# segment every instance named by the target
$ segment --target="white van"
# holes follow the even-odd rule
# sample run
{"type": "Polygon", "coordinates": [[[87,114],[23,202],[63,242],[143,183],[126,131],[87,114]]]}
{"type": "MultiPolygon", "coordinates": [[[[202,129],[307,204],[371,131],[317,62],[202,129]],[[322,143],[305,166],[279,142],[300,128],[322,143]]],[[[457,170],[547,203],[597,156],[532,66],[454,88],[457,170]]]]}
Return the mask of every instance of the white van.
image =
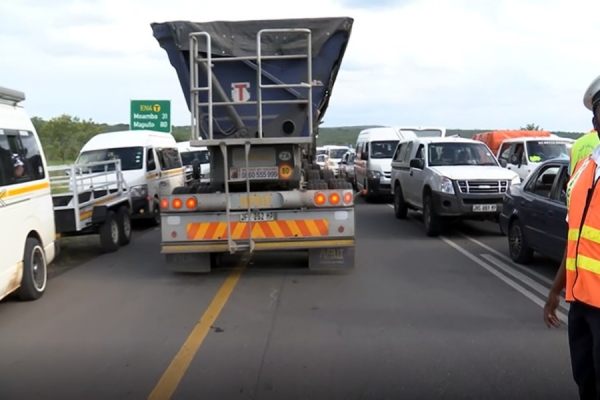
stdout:
{"type": "Polygon", "coordinates": [[[210,160],[208,148],[204,146],[198,147],[191,146],[189,141],[178,142],[177,147],[181,156],[186,175],[190,175],[193,180],[204,181],[208,181],[210,177],[210,160]],[[195,159],[199,164],[200,170],[195,173],[193,166],[195,159]]]}
{"type": "Polygon", "coordinates": [[[354,171],[357,188],[362,191],[368,201],[376,197],[391,195],[391,163],[394,152],[400,140],[406,139],[415,138],[416,134],[410,131],[404,131],[397,127],[377,127],[363,130],[359,133],[356,146],[356,156],[354,159],[354,171]]]}
{"type": "Polygon", "coordinates": [[[444,127],[427,126],[417,127],[409,127],[411,126],[405,127],[399,126],[395,127],[401,131],[401,132],[405,132],[410,135],[410,134],[414,134],[417,138],[432,137],[446,137],[446,128],[444,127]]]}
{"type": "Polygon", "coordinates": [[[339,170],[340,164],[345,153],[349,151],[350,148],[348,146],[336,145],[325,145],[324,148],[324,155],[326,156],[323,161],[324,163],[324,169],[331,170],[336,178],[339,177],[339,170]]]}
{"type": "Polygon", "coordinates": [[[160,225],[160,196],[170,194],[174,188],[185,185],[185,176],[181,158],[174,137],[168,133],[144,130],[129,130],[98,134],[91,139],[82,147],[76,164],[85,164],[116,159],[120,159],[124,179],[131,192],[132,206],[132,219],[148,219],[155,225],[160,225]]]}
{"type": "Polygon", "coordinates": [[[543,136],[537,137],[519,137],[505,140],[501,143],[497,154],[497,158],[501,166],[517,173],[520,177],[522,181],[539,166],[543,162],[547,160],[557,158],[568,159],[570,156],[570,146],[572,146],[573,140],[568,138],[543,136]]]}
{"type": "Polygon", "coordinates": [[[0,87],[0,242],[2,246],[0,261],[0,300],[13,292],[22,300],[35,300],[41,297],[45,291],[47,283],[47,265],[54,260],[57,250],[54,215],[49,176],[45,156],[35,129],[27,113],[19,103],[25,100],[25,93],[0,87]]]}

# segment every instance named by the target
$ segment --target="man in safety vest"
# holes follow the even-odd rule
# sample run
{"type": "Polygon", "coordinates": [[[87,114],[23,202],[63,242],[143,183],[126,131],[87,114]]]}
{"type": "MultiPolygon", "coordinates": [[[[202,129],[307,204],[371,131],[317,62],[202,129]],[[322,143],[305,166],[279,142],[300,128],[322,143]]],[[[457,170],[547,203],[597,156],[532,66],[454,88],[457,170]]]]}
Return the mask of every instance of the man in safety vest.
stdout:
{"type": "Polygon", "coordinates": [[[583,135],[574,142],[570,152],[570,162],[569,171],[570,175],[572,175],[576,165],[582,159],[586,157],[591,154],[596,147],[600,144],[600,139],[596,130],[595,129],[590,132],[583,135]]]}
{"type": "MultiPolygon", "coordinates": [[[[544,321],[547,326],[560,327],[556,313],[562,290],[566,290],[565,299],[570,305],[568,316],[568,335],[573,377],[578,386],[580,399],[600,399],[600,185],[596,185],[600,176],[600,148],[598,145],[590,155],[580,160],[577,164],[567,186],[567,210],[568,237],[564,256],[544,308],[544,321]]],[[[600,75],[590,85],[584,96],[584,105],[593,112],[592,124],[597,132],[600,127],[600,75]]]]}

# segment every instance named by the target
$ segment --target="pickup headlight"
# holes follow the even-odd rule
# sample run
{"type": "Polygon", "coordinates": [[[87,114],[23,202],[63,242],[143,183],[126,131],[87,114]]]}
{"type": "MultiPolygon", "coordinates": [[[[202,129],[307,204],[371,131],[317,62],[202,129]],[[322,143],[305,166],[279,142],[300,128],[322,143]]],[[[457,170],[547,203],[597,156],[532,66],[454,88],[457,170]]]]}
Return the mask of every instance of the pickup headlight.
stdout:
{"type": "Polygon", "coordinates": [[[148,186],[146,185],[138,185],[140,186],[135,186],[131,187],[130,191],[132,196],[138,198],[147,197],[148,193],[148,186]]]}
{"type": "Polygon", "coordinates": [[[382,175],[380,171],[368,170],[367,173],[368,178],[371,179],[380,179],[382,175]]]}
{"type": "Polygon", "coordinates": [[[439,191],[443,193],[454,195],[455,194],[454,187],[452,183],[452,180],[446,177],[442,177],[440,181],[440,184],[439,191]]]}
{"type": "Polygon", "coordinates": [[[518,185],[522,184],[521,183],[521,178],[519,176],[515,176],[511,181],[511,186],[518,185]]]}

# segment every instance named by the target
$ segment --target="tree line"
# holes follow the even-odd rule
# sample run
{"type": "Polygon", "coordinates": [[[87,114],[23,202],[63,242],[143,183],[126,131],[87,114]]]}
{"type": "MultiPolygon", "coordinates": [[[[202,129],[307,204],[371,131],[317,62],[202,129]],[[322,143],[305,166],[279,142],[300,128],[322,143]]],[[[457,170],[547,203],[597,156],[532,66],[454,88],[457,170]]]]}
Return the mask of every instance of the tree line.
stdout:
{"type": "MultiPolygon", "coordinates": [[[[53,164],[61,164],[73,162],[77,157],[80,150],[89,139],[100,133],[128,130],[129,124],[118,124],[112,125],[94,122],[90,119],[84,120],[74,116],[65,114],[46,120],[33,116],[32,121],[39,135],[47,160],[53,164]]],[[[368,126],[347,126],[345,127],[321,127],[319,130],[318,145],[333,144],[355,144],[359,132],[368,126]]],[[[190,126],[172,126],[172,133],[177,142],[189,140],[190,132],[190,126]]],[[[470,138],[473,134],[492,130],[494,129],[447,129],[447,135],[457,135],[470,138]]],[[[551,132],[563,137],[576,138],[580,136],[582,132],[551,132]]],[[[519,129],[530,130],[544,130],[535,124],[527,124],[519,129]]]]}

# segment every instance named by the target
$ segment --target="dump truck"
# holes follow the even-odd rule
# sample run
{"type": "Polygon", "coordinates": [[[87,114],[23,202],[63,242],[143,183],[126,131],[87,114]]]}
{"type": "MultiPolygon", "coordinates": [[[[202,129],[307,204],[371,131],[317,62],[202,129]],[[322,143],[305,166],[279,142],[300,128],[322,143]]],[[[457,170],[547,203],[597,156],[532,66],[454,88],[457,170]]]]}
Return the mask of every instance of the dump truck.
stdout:
{"type": "Polygon", "coordinates": [[[310,270],[353,269],[355,256],[354,192],[350,183],[334,177],[331,171],[321,170],[315,162],[318,128],[325,114],[351,33],[353,18],[335,18],[200,22],[174,21],[151,24],[154,37],[165,52],[179,79],[191,116],[190,145],[208,147],[210,158],[210,181],[177,188],[161,198],[161,250],[171,271],[202,273],[208,272],[217,265],[224,254],[249,253],[260,251],[307,251],[310,270]]]}

